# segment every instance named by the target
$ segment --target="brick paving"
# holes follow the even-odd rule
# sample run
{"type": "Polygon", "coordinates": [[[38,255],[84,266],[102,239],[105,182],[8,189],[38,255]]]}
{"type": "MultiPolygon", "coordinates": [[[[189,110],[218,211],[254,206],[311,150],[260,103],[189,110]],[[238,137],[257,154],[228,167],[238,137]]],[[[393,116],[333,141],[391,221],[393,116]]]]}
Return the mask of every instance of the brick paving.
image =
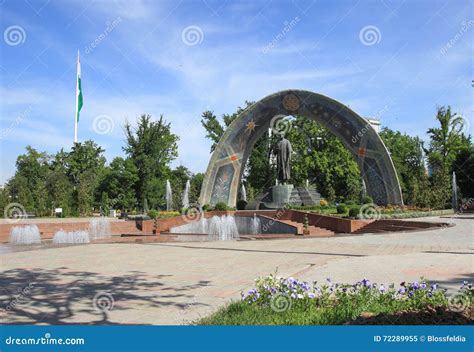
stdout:
{"type": "Polygon", "coordinates": [[[165,243],[123,243],[79,245],[8,252],[8,248],[1,251],[0,295],[1,317],[3,323],[64,324],[185,324],[208,314],[227,302],[240,297],[240,292],[251,287],[255,278],[278,270],[281,276],[293,276],[310,281],[331,277],[333,281],[354,282],[366,277],[374,282],[385,283],[415,280],[422,276],[435,281],[453,291],[462,280],[473,280],[474,218],[461,218],[425,218],[430,221],[451,222],[456,226],[425,231],[358,235],[338,235],[326,238],[282,239],[263,241],[165,243]],[[111,309],[99,310],[93,306],[95,301],[111,309]]]}

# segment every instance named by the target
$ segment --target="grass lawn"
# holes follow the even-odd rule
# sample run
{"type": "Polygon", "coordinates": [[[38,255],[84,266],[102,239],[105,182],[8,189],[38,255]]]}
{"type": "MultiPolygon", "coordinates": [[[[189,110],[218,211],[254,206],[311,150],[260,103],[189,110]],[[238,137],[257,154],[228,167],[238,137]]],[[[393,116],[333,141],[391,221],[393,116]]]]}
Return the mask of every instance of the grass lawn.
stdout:
{"type": "Polygon", "coordinates": [[[296,305],[285,311],[278,312],[267,306],[254,306],[244,302],[233,302],[215,313],[196,322],[197,325],[309,325],[378,324],[387,325],[394,324],[398,325],[437,324],[455,324],[470,325],[474,324],[473,305],[459,312],[450,311],[447,306],[443,305],[434,306],[428,305],[416,309],[404,304],[387,305],[383,304],[370,304],[366,307],[362,304],[358,306],[349,304],[338,304],[324,308],[313,305],[296,305]]]}

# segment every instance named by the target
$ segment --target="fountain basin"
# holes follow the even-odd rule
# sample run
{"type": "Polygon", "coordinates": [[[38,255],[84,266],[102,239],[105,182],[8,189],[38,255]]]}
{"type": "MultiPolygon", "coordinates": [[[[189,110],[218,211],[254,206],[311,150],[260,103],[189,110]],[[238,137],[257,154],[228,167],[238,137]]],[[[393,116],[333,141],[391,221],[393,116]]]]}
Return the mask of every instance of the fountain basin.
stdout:
{"type": "Polygon", "coordinates": [[[277,234],[295,235],[296,231],[295,227],[271,218],[264,216],[240,216],[226,215],[218,216],[216,215],[210,218],[202,218],[183,225],[172,227],[166,233],[174,236],[177,241],[189,240],[194,241],[236,240],[241,236],[254,235],[277,234]]]}

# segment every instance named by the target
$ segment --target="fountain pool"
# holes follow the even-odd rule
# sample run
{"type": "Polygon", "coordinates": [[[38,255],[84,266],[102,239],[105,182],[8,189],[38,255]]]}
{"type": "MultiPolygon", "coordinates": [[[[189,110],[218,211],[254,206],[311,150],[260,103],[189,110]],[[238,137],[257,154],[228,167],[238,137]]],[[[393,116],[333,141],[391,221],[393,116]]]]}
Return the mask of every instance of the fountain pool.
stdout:
{"type": "Polygon", "coordinates": [[[74,231],[68,232],[61,230],[57,232],[56,232],[53,238],[53,243],[56,244],[70,244],[89,243],[90,241],[88,232],[84,231],[74,231]]]}

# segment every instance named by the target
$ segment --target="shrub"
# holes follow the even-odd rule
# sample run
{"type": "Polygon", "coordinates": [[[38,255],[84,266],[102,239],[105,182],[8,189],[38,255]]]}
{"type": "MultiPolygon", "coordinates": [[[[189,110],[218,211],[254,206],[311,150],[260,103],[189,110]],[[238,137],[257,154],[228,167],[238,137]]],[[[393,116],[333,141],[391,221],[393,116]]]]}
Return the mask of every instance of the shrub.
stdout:
{"type": "Polygon", "coordinates": [[[238,211],[239,210],[245,210],[245,208],[247,205],[248,204],[247,201],[243,200],[238,200],[236,206],[238,211]]]}
{"type": "Polygon", "coordinates": [[[320,206],[322,207],[326,207],[328,206],[328,202],[324,199],[321,199],[320,202],[320,206]]]}
{"type": "Polygon", "coordinates": [[[151,219],[156,219],[158,217],[159,213],[157,210],[151,209],[153,210],[149,210],[147,214],[151,219]]]}
{"type": "Polygon", "coordinates": [[[373,203],[373,198],[369,196],[366,196],[362,198],[362,203],[365,204],[369,204],[373,203]]]}
{"type": "Polygon", "coordinates": [[[205,204],[202,206],[202,210],[205,211],[209,211],[207,210],[211,209],[211,206],[209,204],[205,204]]]}
{"type": "Polygon", "coordinates": [[[356,205],[356,202],[352,200],[349,200],[345,202],[345,205],[350,206],[356,205]]]}
{"type": "Polygon", "coordinates": [[[340,214],[344,214],[346,213],[348,209],[346,205],[342,204],[341,204],[337,206],[337,213],[340,214]]]}
{"type": "Polygon", "coordinates": [[[349,217],[353,218],[357,218],[359,214],[360,210],[360,207],[356,206],[349,209],[349,217]]]}
{"type": "Polygon", "coordinates": [[[214,210],[217,211],[224,211],[228,210],[228,207],[226,203],[222,202],[218,202],[214,207],[214,210]]]}

